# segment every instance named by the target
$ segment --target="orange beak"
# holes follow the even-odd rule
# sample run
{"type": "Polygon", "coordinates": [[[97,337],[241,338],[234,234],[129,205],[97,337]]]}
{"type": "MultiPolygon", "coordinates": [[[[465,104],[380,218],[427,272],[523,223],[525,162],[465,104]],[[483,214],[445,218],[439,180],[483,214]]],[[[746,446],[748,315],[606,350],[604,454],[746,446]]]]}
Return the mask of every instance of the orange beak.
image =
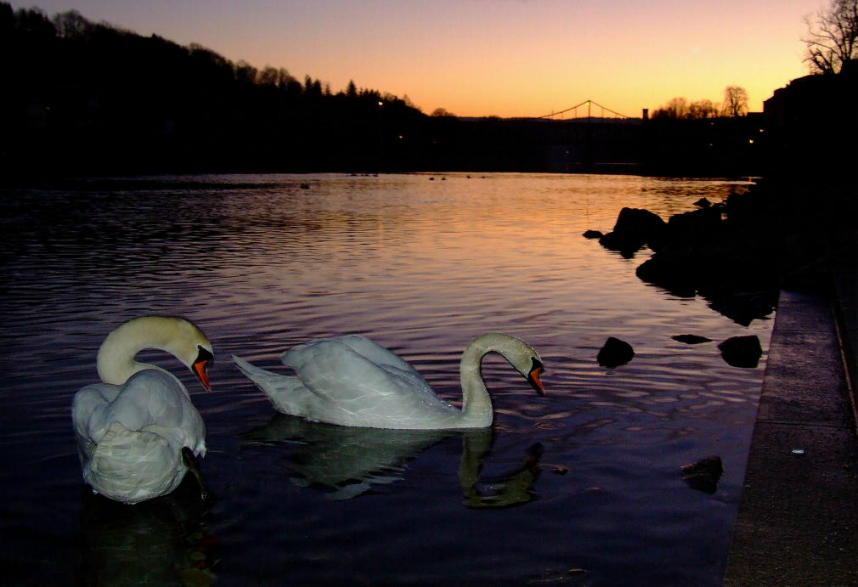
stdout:
{"type": "Polygon", "coordinates": [[[207,371],[209,361],[206,359],[196,361],[192,366],[192,372],[196,375],[200,382],[207,391],[211,391],[211,386],[207,371]]]}
{"type": "Polygon", "coordinates": [[[531,386],[536,390],[539,395],[544,395],[545,391],[544,387],[541,381],[541,375],[545,369],[540,365],[535,367],[530,371],[527,379],[531,386]]]}

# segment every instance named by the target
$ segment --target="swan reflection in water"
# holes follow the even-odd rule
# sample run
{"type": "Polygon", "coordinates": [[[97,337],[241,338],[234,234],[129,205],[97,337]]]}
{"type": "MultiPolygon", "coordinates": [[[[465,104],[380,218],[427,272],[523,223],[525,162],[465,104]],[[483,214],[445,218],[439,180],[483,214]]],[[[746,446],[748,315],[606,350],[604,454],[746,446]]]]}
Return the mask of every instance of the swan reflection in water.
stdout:
{"type": "Polygon", "coordinates": [[[215,584],[216,578],[213,568],[216,563],[217,542],[208,532],[205,520],[208,504],[200,498],[199,488],[189,474],[178,488],[171,494],[134,505],[121,504],[84,489],[81,514],[81,576],[76,583],[86,585],[189,585],[206,586],[215,584]]]}
{"type": "Polygon", "coordinates": [[[243,435],[244,445],[265,444],[274,445],[287,444],[290,448],[286,465],[291,474],[290,479],[294,484],[303,487],[314,487],[326,492],[328,499],[343,500],[355,498],[369,491],[373,485],[389,484],[400,480],[405,476],[407,462],[443,439],[455,436],[462,436],[462,455],[458,471],[459,482],[466,508],[503,508],[524,504],[535,499],[534,485],[539,476],[542,447],[537,443],[529,448],[521,466],[509,473],[487,480],[480,479],[483,462],[493,446],[495,432],[490,428],[459,430],[406,430],[348,427],[308,421],[298,417],[278,413],[266,424],[243,435]]]}

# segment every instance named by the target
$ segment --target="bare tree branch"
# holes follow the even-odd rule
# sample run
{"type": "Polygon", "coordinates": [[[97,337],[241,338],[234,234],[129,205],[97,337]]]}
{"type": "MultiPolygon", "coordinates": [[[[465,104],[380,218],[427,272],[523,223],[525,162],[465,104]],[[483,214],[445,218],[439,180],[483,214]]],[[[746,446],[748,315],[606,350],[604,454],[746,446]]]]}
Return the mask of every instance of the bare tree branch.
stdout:
{"type": "Polygon", "coordinates": [[[808,37],[801,40],[806,44],[806,55],[805,60],[813,73],[834,74],[839,72],[845,62],[856,57],[858,46],[858,0],[831,0],[829,8],[818,11],[814,19],[806,16],[805,21],[808,27],[808,37]]]}

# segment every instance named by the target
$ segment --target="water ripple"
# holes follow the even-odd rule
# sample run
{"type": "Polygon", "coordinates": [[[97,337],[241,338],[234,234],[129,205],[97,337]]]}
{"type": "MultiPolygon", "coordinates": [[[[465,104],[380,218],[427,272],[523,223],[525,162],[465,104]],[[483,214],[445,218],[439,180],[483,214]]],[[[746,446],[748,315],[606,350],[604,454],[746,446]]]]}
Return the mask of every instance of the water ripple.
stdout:
{"type": "MultiPolygon", "coordinates": [[[[8,190],[0,195],[0,366],[7,375],[0,426],[0,446],[6,456],[0,512],[26,540],[9,541],[20,560],[41,562],[47,545],[59,563],[33,564],[32,583],[44,582],[91,555],[78,542],[82,489],[68,413],[73,391],[96,380],[95,354],[104,335],[122,321],[143,313],[185,314],[201,324],[215,344],[214,392],[201,393],[189,373],[167,357],[156,360],[183,378],[206,421],[210,453],[202,468],[219,500],[210,513],[187,524],[213,534],[221,548],[218,577],[224,584],[345,582],[361,576],[369,583],[448,582],[504,576],[517,583],[572,565],[587,568],[595,584],[620,584],[628,577],[659,585],[662,560],[683,560],[684,584],[716,584],[721,564],[702,554],[725,548],[732,511],[701,507],[701,499],[674,474],[678,465],[715,452],[729,464],[717,499],[735,504],[762,371],[734,369],[722,361],[715,344],[686,346],[670,339],[674,334],[697,333],[717,341],[740,334],[757,334],[767,348],[770,321],[739,327],[694,298],[679,299],[637,281],[633,270],[649,253],[626,260],[579,236],[587,229],[610,230],[622,206],[646,207],[662,215],[689,210],[701,195],[718,200],[737,188],[726,183],[631,177],[498,174],[484,177],[449,174],[447,182],[430,182],[423,174],[367,177],[272,175],[83,180],[60,190],[8,190]],[[498,357],[486,358],[482,369],[496,404],[496,424],[487,438],[450,437],[373,472],[375,480],[354,500],[332,502],[326,492],[289,476],[302,458],[323,459],[296,449],[310,442],[271,442],[249,446],[240,439],[272,418],[271,403],[230,364],[233,352],[279,373],[289,373],[278,357],[291,346],[321,337],[360,332],[410,360],[444,399],[460,404],[459,359],[468,340],[486,331],[504,331],[529,341],[545,359],[547,395],[540,397],[498,357]],[[612,369],[600,368],[595,357],[609,335],[629,341],[637,352],[631,363],[612,369]],[[490,504],[480,490],[518,505],[490,513],[467,506],[490,504]],[[688,520],[697,520],[718,531],[689,536],[688,520]],[[462,467],[481,471],[473,485],[462,482],[462,467]]],[[[358,474],[343,486],[365,482],[358,474]]]]}

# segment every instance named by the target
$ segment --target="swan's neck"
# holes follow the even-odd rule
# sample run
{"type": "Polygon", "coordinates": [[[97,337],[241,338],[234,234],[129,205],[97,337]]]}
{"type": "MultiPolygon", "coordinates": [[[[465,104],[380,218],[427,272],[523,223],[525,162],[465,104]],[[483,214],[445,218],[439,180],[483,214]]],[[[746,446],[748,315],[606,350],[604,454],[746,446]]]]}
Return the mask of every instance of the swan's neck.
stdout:
{"type": "Polygon", "coordinates": [[[175,331],[167,319],[151,317],[134,320],[124,324],[109,334],[100,347],[97,359],[97,367],[99,376],[103,382],[116,385],[122,385],[134,374],[145,369],[154,369],[170,374],[157,366],[136,361],[135,356],[144,349],[154,349],[163,350],[176,356],[171,344],[175,331]]]}
{"type": "Polygon", "coordinates": [[[500,349],[493,339],[493,335],[482,335],[471,342],[462,354],[460,365],[460,380],[463,394],[462,421],[466,427],[485,427],[490,426],[493,420],[493,411],[492,402],[482,377],[481,368],[481,360],[487,353],[495,351],[500,352],[500,349]]]}

